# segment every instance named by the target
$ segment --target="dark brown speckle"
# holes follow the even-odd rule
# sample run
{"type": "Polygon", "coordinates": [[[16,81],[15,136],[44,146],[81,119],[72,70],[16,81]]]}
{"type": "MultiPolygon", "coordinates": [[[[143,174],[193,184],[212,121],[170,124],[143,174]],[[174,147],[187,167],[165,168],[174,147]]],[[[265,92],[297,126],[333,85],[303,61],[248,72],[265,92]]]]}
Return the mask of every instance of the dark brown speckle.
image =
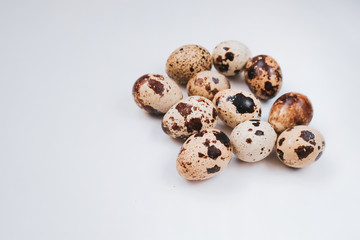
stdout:
{"type": "Polygon", "coordinates": [[[300,160],[305,158],[310,154],[313,152],[314,148],[311,146],[300,146],[293,151],[295,151],[297,155],[300,160]]]}
{"type": "Polygon", "coordinates": [[[230,147],[230,140],[226,135],[225,133],[221,132],[215,132],[214,134],[217,140],[221,142],[224,146],[229,147],[230,147]]]}
{"type": "Polygon", "coordinates": [[[281,138],[279,141],[279,145],[280,147],[283,143],[285,139],[286,138],[281,138]]]}
{"type": "Polygon", "coordinates": [[[316,144],[314,137],[315,139],[315,135],[311,132],[307,130],[303,130],[302,132],[301,130],[301,134],[300,136],[304,141],[308,142],[313,145],[317,145],[316,144]]]}
{"type": "Polygon", "coordinates": [[[207,168],[207,173],[210,174],[215,173],[219,171],[220,171],[221,168],[219,166],[215,165],[215,166],[211,168],[207,168]]]}
{"type": "Polygon", "coordinates": [[[208,152],[207,152],[209,157],[215,160],[216,159],[221,155],[221,150],[212,145],[213,146],[208,147],[208,152]]]}

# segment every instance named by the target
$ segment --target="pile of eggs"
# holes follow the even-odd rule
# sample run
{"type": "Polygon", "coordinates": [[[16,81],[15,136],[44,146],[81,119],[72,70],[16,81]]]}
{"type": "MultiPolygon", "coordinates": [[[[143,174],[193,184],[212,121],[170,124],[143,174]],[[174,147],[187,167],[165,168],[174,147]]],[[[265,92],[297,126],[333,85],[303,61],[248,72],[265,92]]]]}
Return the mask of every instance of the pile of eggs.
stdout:
{"type": "Polygon", "coordinates": [[[166,72],[169,77],[158,74],[145,74],[136,81],[133,87],[133,97],[138,106],[153,115],[164,115],[162,121],[162,128],[170,137],[184,141],[176,162],[176,167],[179,174],[187,180],[202,180],[210,178],[221,172],[229,163],[234,153],[238,159],[247,162],[255,162],[265,159],[275,148],[277,156],[282,163],[293,168],[303,168],[318,160],[325,148],[325,141],[320,132],[308,126],[313,116],[312,104],[305,95],[294,92],[287,93],[279,97],[274,103],[271,108],[268,121],[261,120],[261,100],[273,99],[280,90],[282,85],[282,73],[278,64],[272,57],[265,55],[259,55],[251,58],[250,50],[239,41],[225,41],[216,46],[212,55],[204,48],[198,45],[185,45],[173,51],[166,62],[166,72]],[[243,72],[245,80],[251,92],[231,88],[227,77],[237,75],[243,72]],[[224,132],[215,128],[219,118],[233,129],[229,138],[224,132]],[[189,97],[184,98],[179,85],[185,85],[189,97]],[[213,65],[219,73],[210,71],[213,65]]]}

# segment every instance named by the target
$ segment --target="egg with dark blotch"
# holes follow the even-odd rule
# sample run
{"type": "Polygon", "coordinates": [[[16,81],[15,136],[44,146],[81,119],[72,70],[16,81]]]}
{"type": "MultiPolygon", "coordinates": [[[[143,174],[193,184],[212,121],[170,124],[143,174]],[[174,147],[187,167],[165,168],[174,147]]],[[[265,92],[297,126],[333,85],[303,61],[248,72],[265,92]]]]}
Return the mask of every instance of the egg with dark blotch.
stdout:
{"type": "Polygon", "coordinates": [[[199,96],[191,96],[187,98],[180,101],[170,108],[168,112],[164,116],[162,122],[162,128],[164,132],[173,138],[181,139],[185,139],[194,134],[204,129],[213,128],[216,126],[218,117],[216,109],[213,103],[209,99],[199,96]]]}
{"type": "Polygon", "coordinates": [[[138,106],[143,109],[147,112],[153,115],[160,115],[164,114],[177,102],[183,98],[182,92],[180,88],[176,83],[176,82],[169,78],[159,74],[145,74],[136,81],[133,86],[132,93],[135,101],[138,106]]]}
{"type": "Polygon", "coordinates": [[[238,124],[251,119],[259,119],[261,116],[261,104],[259,100],[252,93],[244,91],[237,89],[227,89],[220,91],[214,96],[213,101],[215,105],[220,119],[228,126],[233,128],[238,125],[238,124]]]}
{"type": "Polygon", "coordinates": [[[167,60],[166,65],[166,72],[168,75],[170,77],[180,84],[187,84],[190,78],[194,76],[197,73],[202,71],[211,70],[212,64],[212,57],[210,53],[204,47],[197,45],[185,45],[172,52],[167,60]]]}
{"type": "Polygon", "coordinates": [[[274,103],[271,108],[268,121],[272,126],[275,130],[275,131],[279,133],[283,131],[288,128],[298,125],[308,125],[312,119],[313,115],[313,111],[312,104],[306,96],[299,93],[289,92],[279,97],[274,103]]]}
{"type": "Polygon", "coordinates": [[[245,79],[247,84],[253,93],[260,99],[265,100],[272,98],[280,91],[282,84],[282,73],[280,68],[278,64],[272,57],[265,55],[260,55],[254,57],[247,62],[245,67],[244,74],[245,79]]]}
{"type": "Polygon", "coordinates": [[[229,138],[222,131],[215,129],[206,129],[208,130],[203,130],[198,133],[193,135],[186,140],[181,149],[177,159],[176,168],[179,174],[184,178],[188,180],[204,180],[215,176],[221,172],[229,163],[232,157],[232,149],[229,138]]]}
{"type": "Polygon", "coordinates": [[[313,163],[318,160],[321,156],[324,150],[325,146],[325,141],[323,135],[318,131],[314,129],[307,126],[302,125],[287,129],[280,134],[277,140],[276,147],[276,152],[279,159],[282,163],[290,167],[295,168],[302,168],[307,166],[313,163]]]}

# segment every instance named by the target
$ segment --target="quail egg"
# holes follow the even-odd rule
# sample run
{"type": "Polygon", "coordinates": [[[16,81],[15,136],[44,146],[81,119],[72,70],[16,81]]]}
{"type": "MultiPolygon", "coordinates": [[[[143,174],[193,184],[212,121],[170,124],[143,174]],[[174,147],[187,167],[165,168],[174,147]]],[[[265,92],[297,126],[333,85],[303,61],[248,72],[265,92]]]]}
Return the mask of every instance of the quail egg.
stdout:
{"type": "Polygon", "coordinates": [[[280,68],[278,64],[272,57],[265,55],[261,55],[254,57],[247,62],[245,67],[244,74],[245,79],[247,84],[253,93],[260,99],[265,100],[272,98],[279,92],[282,84],[282,73],[280,68]]]}
{"type": "Polygon", "coordinates": [[[187,84],[187,92],[189,96],[191,96],[196,95],[205,97],[211,100],[212,100],[215,94],[221,90],[228,89],[230,88],[230,84],[228,80],[225,76],[215,72],[208,71],[204,71],[198,73],[190,79],[188,83],[187,84]]]}
{"type": "Polygon", "coordinates": [[[233,128],[240,123],[252,119],[259,119],[261,116],[261,103],[252,93],[234,89],[227,89],[218,92],[213,98],[213,102],[215,105],[220,119],[224,121],[225,124],[233,128]]]}
{"type": "Polygon", "coordinates": [[[214,65],[217,70],[222,74],[226,76],[233,76],[237,75],[241,71],[242,71],[246,63],[250,58],[251,54],[250,50],[242,43],[234,40],[229,40],[231,41],[226,41],[222,42],[216,46],[213,52],[212,56],[214,65]]]}
{"type": "Polygon", "coordinates": [[[179,174],[187,180],[202,180],[210,178],[220,173],[229,163],[232,157],[232,149],[229,138],[222,131],[215,129],[205,129],[189,137],[182,147],[177,159],[176,167],[179,174]]]}
{"type": "Polygon", "coordinates": [[[313,115],[313,110],[312,105],[308,98],[304,95],[299,93],[291,92],[283,95],[278,98],[274,103],[271,108],[268,121],[272,125],[276,132],[280,133],[286,129],[298,125],[308,125],[312,119],[313,115]]]}
{"type": "Polygon", "coordinates": [[[274,147],[277,137],[276,133],[269,123],[265,121],[257,120],[253,119],[241,123],[234,128],[230,136],[230,140],[235,154],[240,160],[247,162],[256,162],[261,160],[268,156],[272,151],[274,147]]]}
{"type": "Polygon", "coordinates": [[[169,78],[162,75],[156,74],[146,74],[142,76],[134,83],[132,93],[135,101],[138,106],[143,109],[147,112],[151,114],[158,115],[164,114],[177,102],[183,98],[182,92],[176,82],[169,78]]]}
{"type": "Polygon", "coordinates": [[[305,125],[300,125],[288,129],[282,132],[277,139],[276,148],[277,155],[281,162],[290,167],[297,168],[302,168],[307,166],[319,159],[324,150],[325,146],[325,142],[324,138],[320,132],[312,128],[305,125]]]}
{"type": "Polygon", "coordinates": [[[170,108],[168,112],[164,116],[162,122],[162,127],[165,133],[174,138],[185,139],[193,134],[198,132],[201,130],[215,127],[217,123],[217,112],[215,107],[211,101],[206,98],[199,96],[191,96],[187,98],[180,101],[170,108]]]}
{"type": "Polygon", "coordinates": [[[166,71],[169,76],[180,84],[186,84],[192,76],[193,77],[197,73],[203,71],[210,70],[212,66],[212,62],[211,55],[205,48],[198,45],[185,45],[173,51],[167,60],[166,67],[166,71]]]}

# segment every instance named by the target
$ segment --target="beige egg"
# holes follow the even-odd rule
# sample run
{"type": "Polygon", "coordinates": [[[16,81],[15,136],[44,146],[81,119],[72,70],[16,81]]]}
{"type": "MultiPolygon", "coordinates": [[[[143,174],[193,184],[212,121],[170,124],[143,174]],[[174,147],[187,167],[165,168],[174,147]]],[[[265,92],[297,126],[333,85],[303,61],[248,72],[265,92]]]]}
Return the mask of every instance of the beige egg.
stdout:
{"type": "Polygon", "coordinates": [[[243,43],[233,40],[229,40],[231,41],[226,41],[222,42],[216,46],[212,55],[214,67],[222,74],[226,76],[234,76],[242,71],[246,63],[250,58],[251,54],[250,50],[243,43]]]}
{"type": "Polygon", "coordinates": [[[176,82],[169,78],[158,74],[146,74],[141,77],[134,83],[132,93],[135,101],[138,106],[143,109],[147,112],[151,114],[158,115],[164,114],[176,103],[183,98],[182,92],[176,82]]]}
{"type": "Polygon", "coordinates": [[[230,140],[234,150],[234,152],[238,159],[247,162],[256,162],[262,160],[268,156],[272,151],[274,147],[277,137],[277,135],[275,131],[268,122],[255,119],[252,119],[239,124],[233,130],[230,136],[230,140]]]}
{"type": "Polygon", "coordinates": [[[259,119],[261,116],[261,104],[259,100],[251,93],[240,90],[234,89],[227,89],[219,92],[214,96],[213,101],[215,105],[220,119],[224,121],[225,124],[233,128],[238,125],[238,124],[251,119],[259,119]]]}
{"type": "Polygon", "coordinates": [[[198,132],[204,129],[213,128],[217,125],[217,112],[215,107],[211,101],[206,98],[199,96],[192,96],[178,102],[172,107],[169,110],[164,116],[162,122],[162,127],[165,133],[174,138],[185,139],[193,134],[198,132]]]}
{"type": "Polygon", "coordinates": [[[198,45],[186,45],[177,49],[173,52],[171,54],[167,60],[166,67],[166,71],[169,76],[180,84],[187,84],[190,78],[194,76],[197,73],[202,71],[211,70],[212,64],[212,60],[211,55],[205,48],[198,45]]]}
{"type": "Polygon", "coordinates": [[[290,167],[297,168],[302,168],[307,166],[319,159],[323,152],[325,147],[325,142],[324,138],[320,132],[314,129],[304,125],[303,125],[290,128],[282,132],[279,136],[277,140],[276,147],[277,155],[281,162],[290,167]]]}
{"type": "Polygon", "coordinates": [[[260,55],[250,59],[245,66],[244,75],[247,84],[253,93],[259,98],[265,100],[272,98],[280,91],[282,84],[282,73],[280,68],[278,64],[272,57],[265,55],[260,55]]]}
{"type": "Polygon", "coordinates": [[[187,92],[189,96],[197,95],[198,96],[202,96],[211,100],[212,100],[216,93],[222,90],[230,88],[230,84],[228,80],[225,76],[215,72],[208,71],[204,71],[198,73],[190,79],[188,83],[187,84],[187,92]]]}
{"type": "Polygon", "coordinates": [[[299,93],[291,92],[283,95],[278,98],[273,104],[270,111],[268,121],[279,134],[286,129],[298,125],[308,125],[312,119],[313,115],[313,110],[312,105],[308,98],[304,95],[299,93]]]}
{"type": "Polygon", "coordinates": [[[187,180],[202,180],[210,178],[220,173],[229,163],[232,157],[232,149],[229,138],[222,131],[215,129],[206,129],[208,130],[203,130],[198,133],[191,136],[187,140],[183,145],[177,159],[176,167],[179,174],[187,180]]]}

